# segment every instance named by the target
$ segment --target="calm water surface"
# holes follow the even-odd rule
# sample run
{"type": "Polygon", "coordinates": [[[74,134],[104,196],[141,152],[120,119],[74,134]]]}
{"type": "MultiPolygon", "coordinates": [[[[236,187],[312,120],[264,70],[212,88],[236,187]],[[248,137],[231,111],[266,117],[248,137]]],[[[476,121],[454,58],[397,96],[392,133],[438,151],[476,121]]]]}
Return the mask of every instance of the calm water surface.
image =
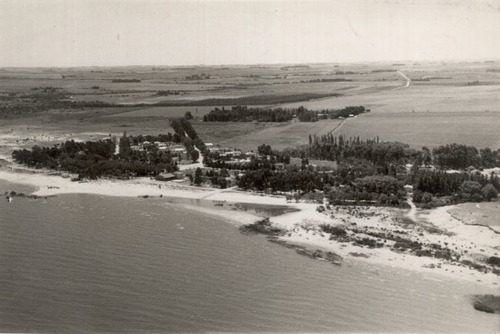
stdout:
{"type": "MultiPolygon", "coordinates": [[[[464,283],[355,262],[349,262],[340,267],[297,255],[295,251],[266,241],[262,236],[244,236],[233,224],[199,214],[185,211],[161,199],[126,198],[85,195],[66,195],[38,200],[17,198],[10,204],[2,197],[0,201],[0,332],[194,332],[217,331],[246,332],[250,331],[295,332],[369,331],[374,332],[473,332],[478,333],[499,331],[500,317],[474,311],[467,298],[472,293],[493,292],[472,283],[464,283]]],[[[13,189],[26,192],[30,189],[0,181],[0,192],[13,189]]]]}

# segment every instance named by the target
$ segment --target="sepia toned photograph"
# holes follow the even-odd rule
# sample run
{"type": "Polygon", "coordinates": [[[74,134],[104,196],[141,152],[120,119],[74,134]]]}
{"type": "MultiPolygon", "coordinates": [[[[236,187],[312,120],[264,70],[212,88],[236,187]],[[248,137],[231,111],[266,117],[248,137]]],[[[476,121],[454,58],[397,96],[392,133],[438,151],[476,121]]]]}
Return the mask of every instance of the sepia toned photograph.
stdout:
{"type": "Polygon", "coordinates": [[[0,332],[8,333],[500,333],[500,27],[500,0],[0,0],[0,332]]]}

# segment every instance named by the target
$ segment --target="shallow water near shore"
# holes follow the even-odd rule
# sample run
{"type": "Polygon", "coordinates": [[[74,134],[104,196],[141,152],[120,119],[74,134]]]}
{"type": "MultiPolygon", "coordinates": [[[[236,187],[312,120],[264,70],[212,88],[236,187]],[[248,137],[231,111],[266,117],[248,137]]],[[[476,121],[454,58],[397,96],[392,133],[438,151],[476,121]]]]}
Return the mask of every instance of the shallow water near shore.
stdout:
{"type": "MultiPolygon", "coordinates": [[[[496,291],[478,284],[458,281],[354,261],[346,262],[340,267],[324,262],[297,255],[295,251],[267,241],[263,236],[242,235],[234,225],[217,218],[189,211],[163,198],[130,198],[75,194],[39,199],[17,198],[11,203],[0,200],[0,332],[76,332],[87,331],[110,332],[203,332],[208,331],[257,332],[347,332],[494,332],[499,330],[499,316],[474,311],[468,296],[478,293],[491,293],[496,291]]],[[[0,193],[10,190],[29,192],[28,188],[0,181],[0,193]]]]}

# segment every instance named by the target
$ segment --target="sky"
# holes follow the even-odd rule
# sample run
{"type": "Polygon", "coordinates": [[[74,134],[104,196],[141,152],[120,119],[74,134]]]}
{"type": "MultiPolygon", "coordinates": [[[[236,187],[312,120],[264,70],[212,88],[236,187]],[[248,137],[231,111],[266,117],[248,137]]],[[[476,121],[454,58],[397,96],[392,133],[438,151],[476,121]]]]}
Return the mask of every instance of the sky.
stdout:
{"type": "Polygon", "coordinates": [[[0,0],[0,67],[44,67],[158,65],[321,63],[383,61],[500,60],[500,0],[251,0],[42,0],[0,0]]]}

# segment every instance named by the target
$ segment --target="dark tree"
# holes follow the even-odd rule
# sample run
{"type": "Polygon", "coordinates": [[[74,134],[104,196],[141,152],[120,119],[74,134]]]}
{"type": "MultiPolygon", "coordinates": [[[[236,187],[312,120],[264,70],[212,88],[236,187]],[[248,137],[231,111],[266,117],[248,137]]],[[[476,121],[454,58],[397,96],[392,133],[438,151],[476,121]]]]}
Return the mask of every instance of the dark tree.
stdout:
{"type": "Polygon", "coordinates": [[[191,152],[191,158],[193,162],[196,162],[198,159],[200,155],[198,151],[195,149],[194,148],[191,152]]]}
{"type": "Polygon", "coordinates": [[[200,185],[202,182],[202,172],[201,168],[197,168],[195,171],[194,182],[195,185],[200,185]]]}

